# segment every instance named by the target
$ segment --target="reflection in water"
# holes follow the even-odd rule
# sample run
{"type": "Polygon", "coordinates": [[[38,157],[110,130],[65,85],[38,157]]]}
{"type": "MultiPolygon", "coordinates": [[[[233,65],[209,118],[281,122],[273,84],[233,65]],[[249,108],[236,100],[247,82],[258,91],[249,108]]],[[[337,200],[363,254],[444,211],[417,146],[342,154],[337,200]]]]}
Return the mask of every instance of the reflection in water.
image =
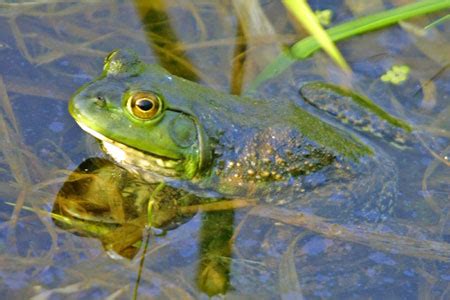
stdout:
{"type": "Polygon", "coordinates": [[[231,261],[232,247],[231,239],[233,234],[233,219],[234,215],[233,211],[219,211],[217,212],[207,212],[202,215],[202,221],[200,233],[200,258],[197,275],[197,280],[198,288],[210,296],[223,293],[227,291],[229,286],[229,277],[231,261]]]}
{"type": "MultiPolygon", "coordinates": [[[[95,158],[91,158],[86,160],[70,175],[57,195],[53,208],[53,220],[60,227],[75,234],[95,238],[102,242],[104,248],[112,258],[118,256],[133,259],[141,248],[145,234],[163,234],[168,230],[172,230],[190,220],[196,212],[196,205],[211,201],[159,183],[150,184],[142,181],[126,171],[107,160],[95,158]],[[150,218],[147,214],[149,199],[153,202],[150,218]],[[148,223],[156,230],[146,231],[148,223]]],[[[202,216],[199,245],[198,288],[210,296],[226,292],[229,286],[230,259],[232,246],[230,240],[233,233],[233,211],[204,212],[202,216]]]]}

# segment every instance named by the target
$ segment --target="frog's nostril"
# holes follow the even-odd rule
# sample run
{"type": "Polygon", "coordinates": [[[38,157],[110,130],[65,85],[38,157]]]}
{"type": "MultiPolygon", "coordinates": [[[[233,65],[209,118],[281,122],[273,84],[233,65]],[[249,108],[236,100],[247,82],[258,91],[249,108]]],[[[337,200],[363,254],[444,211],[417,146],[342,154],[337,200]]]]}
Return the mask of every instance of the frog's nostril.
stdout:
{"type": "Polygon", "coordinates": [[[101,96],[99,95],[95,97],[95,104],[102,107],[105,106],[106,102],[106,100],[104,96],[101,96]]]}

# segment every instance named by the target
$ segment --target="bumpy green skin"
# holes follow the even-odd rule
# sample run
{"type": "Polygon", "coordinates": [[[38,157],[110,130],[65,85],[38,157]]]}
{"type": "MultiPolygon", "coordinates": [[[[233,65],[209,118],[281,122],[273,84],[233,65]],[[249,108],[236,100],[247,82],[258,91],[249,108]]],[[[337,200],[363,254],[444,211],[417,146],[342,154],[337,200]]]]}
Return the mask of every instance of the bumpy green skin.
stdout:
{"type": "Polygon", "coordinates": [[[330,84],[319,82],[312,82],[306,84],[301,87],[300,92],[306,102],[331,115],[343,123],[351,125],[352,129],[362,132],[371,134],[391,143],[395,146],[401,148],[407,147],[411,145],[410,135],[412,128],[408,123],[389,114],[383,110],[369,99],[352,91],[347,90],[330,84]]]}
{"type": "MultiPolygon", "coordinates": [[[[107,57],[103,72],[99,78],[81,88],[70,101],[69,111],[78,123],[96,132],[115,142],[131,148],[124,159],[117,159],[123,166],[142,175],[150,181],[163,181],[199,194],[212,196],[263,198],[267,201],[287,202],[306,191],[320,191],[319,187],[331,184],[336,188],[321,190],[331,193],[339,189],[344,197],[359,191],[372,192],[367,183],[383,184],[368,177],[375,171],[382,181],[393,175],[387,168],[391,168],[387,160],[350,134],[334,127],[309,113],[289,99],[257,99],[228,95],[172,75],[157,65],[148,65],[141,62],[133,52],[127,50],[114,52],[107,57]],[[148,121],[139,120],[130,114],[126,107],[126,101],[132,93],[149,91],[159,95],[163,102],[162,112],[155,119],[148,121]],[[167,163],[165,167],[155,163],[158,159],[167,163]],[[144,163],[147,159],[153,163],[144,163]]],[[[369,201],[363,197],[362,202],[369,201]]]]}

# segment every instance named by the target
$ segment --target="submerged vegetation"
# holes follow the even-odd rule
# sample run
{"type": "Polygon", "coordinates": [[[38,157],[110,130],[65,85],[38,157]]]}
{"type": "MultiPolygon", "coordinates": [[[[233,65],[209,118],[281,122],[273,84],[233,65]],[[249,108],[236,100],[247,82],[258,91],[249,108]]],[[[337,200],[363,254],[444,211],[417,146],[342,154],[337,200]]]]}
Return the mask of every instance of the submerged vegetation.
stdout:
{"type": "Polygon", "coordinates": [[[379,78],[384,82],[391,82],[391,83],[396,85],[401,84],[408,79],[409,74],[410,72],[410,68],[406,65],[394,65],[394,66],[379,78]]]}
{"type": "Polygon", "coordinates": [[[354,73],[349,75],[335,68],[318,50],[321,46],[292,20],[278,1],[203,1],[78,1],[18,2],[0,4],[0,213],[0,258],[2,262],[0,293],[4,298],[51,298],[57,296],[126,298],[133,294],[145,297],[193,299],[203,292],[212,295],[226,291],[235,296],[262,296],[295,295],[299,297],[363,297],[382,295],[447,299],[450,283],[447,272],[450,265],[449,225],[450,161],[449,53],[450,49],[448,11],[450,1],[388,1],[340,1],[335,7],[322,7],[319,1],[310,1],[312,10],[333,11],[333,17],[327,32],[332,42],[347,40],[338,45],[354,73]],[[133,47],[150,62],[161,64],[173,73],[215,88],[237,93],[260,84],[262,95],[276,99],[292,81],[323,80],[345,85],[371,98],[379,105],[412,123],[420,145],[419,150],[393,151],[400,168],[401,195],[391,219],[381,224],[340,224],[313,214],[256,202],[251,198],[202,203],[178,190],[146,186],[140,195],[135,192],[143,184],[130,179],[116,168],[106,176],[86,173],[86,167],[72,173],[87,157],[101,155],[97,145],[81,133],[66,112],[67,100],[78,87],[98,74],[104,57],[113,49],[133,47]],[[62,188],[70,184],[84,186],[83,193],[62,188]],[[159,203],[148,214],[146,203],[149,198],[159,203]],[[291,54],[304,60],[295,65],[291,54]],[[292,45],[289,56],[281,49],[292,45]],[[161,223],[167,225],[166,231],[158,231],[161,223]],[[398,26],[376,30],[402,21],[398,26]],[[155,228],[148,228],[148,217],[155,228]]]}

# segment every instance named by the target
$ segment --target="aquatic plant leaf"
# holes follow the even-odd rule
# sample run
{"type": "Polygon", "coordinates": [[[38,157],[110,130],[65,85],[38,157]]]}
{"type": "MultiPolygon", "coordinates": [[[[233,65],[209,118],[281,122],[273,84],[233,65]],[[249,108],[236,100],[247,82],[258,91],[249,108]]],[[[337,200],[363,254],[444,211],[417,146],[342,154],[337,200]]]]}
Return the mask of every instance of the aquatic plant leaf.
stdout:
{"type": "MultiPolygon", "coordinates": [[[[314,13],[309,6],[306,1],[302,0],[284,0],[283,2],[288,9],[291,13],[310,33],[320,45],[336,63],[338,65],[345,71],[350,71],[350,67],[348,65],[340,52],[334,43],[323,28],[320,23],[317,17],[314,13]]],[[[292,48],[292,55],[297,56],[296,50],[292,48]]]]}
{"type": "MultiPolygon", "coordinates": [[[[442,10],[450,7],[450,0],[426,0],[402,6],[363,17],[337,25],[326,30],[332,41],[339,41],[364,33],[375,30],[397,23],[402,20],[442,10]]],[[[305,59],[321,48],[315,38],[310,36],[303,39],[292,46],[289,51],[281,54],[257,76],[249,86],[247,92],[254,90],[263,82],[280,74],[288,68],[294,61],[305,59]]]]}

